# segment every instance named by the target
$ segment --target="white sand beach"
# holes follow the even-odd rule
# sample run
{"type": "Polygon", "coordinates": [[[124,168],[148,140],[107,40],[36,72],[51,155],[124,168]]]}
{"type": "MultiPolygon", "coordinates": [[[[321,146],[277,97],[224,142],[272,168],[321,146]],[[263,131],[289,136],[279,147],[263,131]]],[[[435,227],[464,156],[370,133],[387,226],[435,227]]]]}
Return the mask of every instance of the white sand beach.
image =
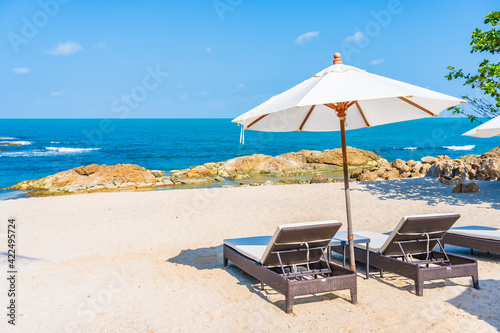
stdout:
{"type": "MultiPolygon", "coordinates": [[[[268,288],[262,293],[259,282],[232,265],[223,269],[221,243],[227,238],[272,234],[278,225],[287,223],[335,219],[343,223],[342,230],[346,230],[343,184],[320,184],[86,194],[58,197],[20,199],[0,202],[2,267],[6,267],[6,224],[9,216],[17,220],[18,307],[19,315],[16,328],[1,322],[0,332],[189,332],[196,330],[204,332],[254,331],[259,332],[390,332],[497,332],[500,328],[500,255],[476,251],[473,257],[467,249],[449,248],[449,252],[475,258],[479,263],[480,290],[473,289],[469,277],[426,282],[423,297],[415,296],[413,281],[388,273],[381,279],[373,269],[370,279],[366,280],[362,263],[358,269],[358,305],[351,304],[348,290],[295,299],[294,314],[284,313],[284,297],[268,288]]],[[[354,231],[367,230],[385,232],[392,230],[403,215],[452,212],[462,215],[455,226],[467,225],[500,226],[500,182],[477,181],[482,192],[477,194],[451,193],[452,188],[428,178],[352,183],[352,206],[354,231]]],[[[8,300],[2,291],[2,309],[8,300]]]]}

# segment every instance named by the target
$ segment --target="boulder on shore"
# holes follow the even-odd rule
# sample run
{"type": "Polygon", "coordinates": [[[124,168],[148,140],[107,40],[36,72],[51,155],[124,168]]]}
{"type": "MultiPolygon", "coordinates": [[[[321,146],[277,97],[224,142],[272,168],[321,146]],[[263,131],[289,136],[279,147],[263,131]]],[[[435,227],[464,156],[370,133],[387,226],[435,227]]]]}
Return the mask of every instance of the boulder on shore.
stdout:
{"type": "MultiPolygon", "coordinates": [[[[449,159],[441,159],[431,166],[427,172],[427,175],[441,180],[444,179],[453,179],[460,182],[470,180],[500,180],[500,146],[480,156],[472,155],[467,155],[455,160],[449,159]]],[[[451,185],[456,185],[456,183],[447,182],[451,185]]]]}
{"type": "Polygon", "coordinates": [[[321,174],[318,174],[314,175],[310,182],[311,184],[316,183],[327,183],[327,179],[321,174]]]}
{"type": "Polygon", "coordinates": [[[89,192],[101,190],[142,188],[149,187],[159,187],[173,185],[169,178],[164,179],[155,177],[151,171],[137,165],[127,164],[120,164],[108,166],[104,165],[91,164],[87,166],[83,166],[68,170],[52,175],[40,179],[23,181],[6,189],[16,189],[26,191],[33,191],[32,195],[42,196],[75,193],[89,192]]]}
{"type": "Polygon", "coordinates": [[[400,159],[397,159],[390,163],[379,163],[377,167],[365,169],[360,168],[353,171],[349,177],[362,181],[371,181],[379,179],[413,178],[425,176],[429,176],[437,179],[444,184],[456,186],[464,181],[471,180],[500,180],[500,146],[480,156],[474,155],[467,155],[457,159],[452,159],[448,156],[442,155],[436,157],[428,156],[421,158],[421,161],[416,161],[410,160],[406,162],[400,159]]]}
{"type": "Polygon", "coordinates": [[[215,172],[209,169],[205,166],[196,166],[189,169],[181,170],[171,175],[171,179],[174,183],[179,184],[198,184],[216,182],[221,182],[225,181],[223,177],[218,176],[215,172]]]}
{"type": "Polygon", "coordinates": [[[477,193],[481,192],[477,184],[473,183],[468,183],[470,184],[459,184],[455,187],[453,188],[452,193],[477,193]]]}
{"type": "Polygon", "coordinates": [[[359,181],[374,181],[378,179],[389,180],[401,178],[413,178],[422,177],[431,166],[431,164],[426,162],[418,162],[411,160],[407,162],[400,159],[396,159],[390,163],[386,162],[381,162],[378,166],[365,169],[356,169],[351,173],[350,178],[356,179],[359,181]]]}

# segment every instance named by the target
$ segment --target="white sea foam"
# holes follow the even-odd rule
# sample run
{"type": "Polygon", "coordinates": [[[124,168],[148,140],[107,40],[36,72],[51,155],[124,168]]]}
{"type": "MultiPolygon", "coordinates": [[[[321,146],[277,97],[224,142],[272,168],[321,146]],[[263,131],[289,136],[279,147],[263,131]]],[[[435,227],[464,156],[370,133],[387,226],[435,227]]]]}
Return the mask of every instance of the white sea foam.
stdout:
{"type": "Polygon", "coordinates": [[[61,153],[76,153],[92,151],[102,149],[100,148],[75,148],[57,147],[46,147],[47,150],[51,151],[55,151],[61,153]]]}
{"type": "Polygon", "coordinates": [[[418,148],[416,147],[406,147],[402,149],[406,150],[415,150],[418,148]]]}
{"type": "Polygon", "coordinates": [[[35,150],[16,152],[12,151],[0,152],[0,157],[34,157],[53,156],[69,154],[82,153],[95,150],[102,149],[100,148],[77,148],[55,147],[47,147],[46,150],[35,150]]]}
{"type": "MultiPolygon", "coordinates": [[[[0,141],[0,145],[7,145],[11,144],[16,145],[29,145],[33,142],[29,141],[0,141]]],[[[13,138],[8,138],[11,139],[15,139],[13,138]]]]}
{"type": "Polygon", "coordinates": [[[0,152],[0,157],[26,157],[33,156],[30,153],[26,152],[0,152]]]}
{"type": "Polygon", "coordinates": [[[1,139],[6,140],[14,140],[17,138],[13,137],[1,137],[1,139]]]}
{"type": "Polygon", "coordinates": [[[475,147],[475,145],[466,145],[462,146],[444,146],[442,147],[450,150],[459,151],[464,151],[473,150],[475,147]]]}

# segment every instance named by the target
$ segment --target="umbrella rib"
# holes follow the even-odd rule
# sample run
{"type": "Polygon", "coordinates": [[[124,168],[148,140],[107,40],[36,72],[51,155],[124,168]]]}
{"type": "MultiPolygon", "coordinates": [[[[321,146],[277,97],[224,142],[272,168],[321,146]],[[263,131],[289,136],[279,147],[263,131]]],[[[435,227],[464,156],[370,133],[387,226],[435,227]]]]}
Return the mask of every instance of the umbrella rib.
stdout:
{"type": "Polygon", "coordinates": [[[398,97],[398,99],[399,99],[427,113],[434,117],[438,115],[436,115],[427,109],[411,101],[404,97],[398,97]]]}
{"type": "Polygon", "coordinates": [[[336,111],[337,111],[336,107],[333,103],[329,103],[327,104],[323,104],[326,106],[336,111]]]}
{"type": "Polygon", "coordinates": [[[355,103],[367,127],[371,127],[371,126],[367,120],[363,111],[358,102],[356,100],[356,103],[355,103]]]}
{"type": "Polygon", "coordinates": [[[254,125],[256,123],[264,118],[270,114],[266,114],[264,115],[263,115],[258,118],[251,123],[247,126],[247,129],[254,125]]]}
{"type": "Polygon", "coordinates": [[[316,105],[313,105],[310,109],[302,123],[300,127],[299,126],[299,131],[303,131],[302,130],[305,124],[308,120],[309,117],[314,109],[316,105]]]}
{"type": "Polygon", "coordinates": [[[347,104],[346,109],[346,110],[350,108],[352,105],[357,104],[357,101],[351,101],[351,102],[347,104]]]}

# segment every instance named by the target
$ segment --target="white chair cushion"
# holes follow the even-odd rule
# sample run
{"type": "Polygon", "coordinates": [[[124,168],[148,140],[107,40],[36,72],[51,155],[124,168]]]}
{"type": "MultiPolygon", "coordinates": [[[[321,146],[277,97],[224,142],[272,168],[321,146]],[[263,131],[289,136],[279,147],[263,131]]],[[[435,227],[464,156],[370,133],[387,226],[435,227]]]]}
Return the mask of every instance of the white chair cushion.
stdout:
{"type": "Polygon", "coordinates": [[[490,227],[478,226],[466,226],[462,227],[457,227],[451,228],[447,233],[474,237],[483,239],[500,240],[500,229],[490,227]]]}
{"type": "MultiPolygon", "coordinates": [[[[365,237],[370,239],[369,248],[369,252],[379,253],[382,247],[389,237],[388,235],[369,231],[362,231],[360,232],[355,232],[355,234],[360,236],[365,237]]],[[[365,250],[366,250],[366,245],[364,244],[355,244],[354,246],[360,249],[365,250]]]]}
{"type": "Polygon", "coordinates": [[[249,258],[259,262],[263,256],[273,236],[258,236],[256,237],[239,238],[233,239],[228,239],[224,240],[224,244],[228,246],[249,258]]]}
{"type": "Polygon", "coordinates": [[[278,226],[273,236],[262,236],[231,239],[224,240],[224,244],[232,248],[238,252],[260,263],[263,263],[264,259],[268,256],[273,244],[281,230],[285,228],[320,225],[331,224],[336,224],[340,222],[334,220],[329,221],[320,221],[296,223],[287,224],[278,226]]]}

